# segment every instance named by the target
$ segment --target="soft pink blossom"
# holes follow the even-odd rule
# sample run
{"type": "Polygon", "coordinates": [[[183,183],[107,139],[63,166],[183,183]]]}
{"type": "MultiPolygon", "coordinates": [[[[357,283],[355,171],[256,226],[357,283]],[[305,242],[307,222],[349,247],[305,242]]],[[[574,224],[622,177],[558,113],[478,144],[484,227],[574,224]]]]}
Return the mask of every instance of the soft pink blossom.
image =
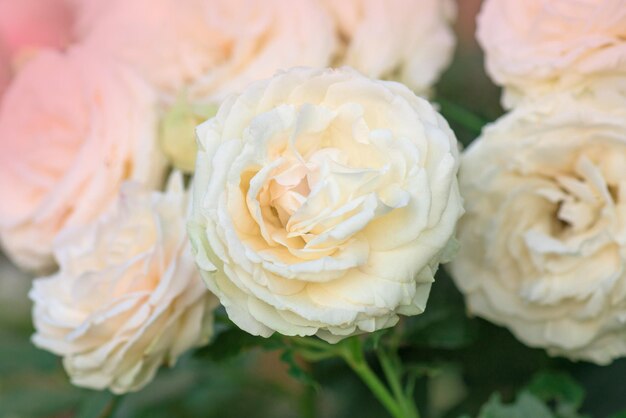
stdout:
{"type": "Polygon", "coordinates": [[[0,0],[0,99],[15,72],[19,68],[39,50],[44,48],[49,49],[62,50],[74,42],[74,21],[77,3],[72,5],[68,0],[0,0]]]}
{"type": "Polygon", "coordinates": [[[25,64],[6,91],[0,110],[0,239],[10,257],[22,267],[32,270],[43,270],[52,266],[51,247],[54,238],[61,229],[90,222],[100,214],[117,194],[122,181],[129,178],[145,181],[157,181],[160,173],[159,164],[154,148],[154,111],[152,91],[140,80],[126,70],[86,50],[73,50],[66,54],[50,51],[40,52],[25,64]]]}
{"type": "Polygon", "coordinates": [[[86,38],[86,44],[131,65],[169,97],[177,94],[183,89],[189,89],[194,99],[201,100],[221,99],[227,93],[240,89],[253,80],[269,77],[277,70],[301,65],[318,66],[328,65],[335,44],[334,29],[330,17],[317,0],[268,0],[261,2],[254,0],[120,0],[101,1],[86,0],[78,24],[78,35],[86,38]]]}

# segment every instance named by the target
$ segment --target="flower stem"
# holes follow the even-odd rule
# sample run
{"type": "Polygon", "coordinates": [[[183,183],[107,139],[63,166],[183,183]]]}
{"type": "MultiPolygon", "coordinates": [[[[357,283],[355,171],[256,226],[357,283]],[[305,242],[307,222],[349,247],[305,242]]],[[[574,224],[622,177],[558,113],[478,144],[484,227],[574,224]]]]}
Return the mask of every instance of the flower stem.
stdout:
{"type": "Polygon", "coordinates": [[[374,395],[394,418],[420,418],[413,401],[406,396],[402,389],[399,372],[396,368],[392,368],[388,358],[381,356],[381,358],[385,358],[385,364],[381,363],[392,392],[386,386],[371,369],[366,360],[361,342],[358,337],[347,340],[343,350],[341,351],[341,355],[350,367],[361,379],[368,387],[374,395]]]}
{"type": "Polygon", "coordinates": [[[318,361],[333,357],[341,357],[353,371],[365,384],[393,418],[419,418],[420,416],[413,398],[413,387],[410,380],[405,390],[402,383],[403,368],[396,351],[397,341],[389,340],[390,349],[381,345],[376,350],[386,381],[381,380],[368,364],[361,339],[357,337],[349,338],[335,345],[311,337],[291,337],[286,340],[307,361],[318,361]]]}
{"type": "Polygon", "coordinates": [[[100,413],[99,418],[110,418],[114,416],[120,404],[123,397],[124,396],[113,396],[110,401],[102,412],[100,413]]]}
{"type": "Polygon", "coordinates": [[[379,361],[386,378],[391,388],[393,394],[395,398],[399,403],[405,417],[409,418],[419,418],[419,413],[414,402],[412,397],[413,391],[409,390],[405,391],[402,387],[401,374],[401,366],[400,361],[395,352],[391,353],[381,347],[377,351],[379,361]]]}

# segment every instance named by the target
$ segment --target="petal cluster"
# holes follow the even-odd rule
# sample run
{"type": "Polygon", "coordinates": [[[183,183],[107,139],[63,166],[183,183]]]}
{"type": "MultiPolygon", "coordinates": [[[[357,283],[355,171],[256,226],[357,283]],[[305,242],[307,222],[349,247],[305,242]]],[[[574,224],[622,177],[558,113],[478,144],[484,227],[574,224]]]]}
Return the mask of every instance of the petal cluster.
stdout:
{"type": "Polygon", "coordinates": [[[84,0],[78,9],[77,34],[90,47],[132,66],[153,83],[168,101],[183,91],[195,102],[220,102],[228,93],[241,91],[250,82],[271,76],[278,70],[299,66],[320,67],[350,65],[369,76],[401,81],[421,94],[427,94],[451,59],[455,42],[451,25],[456,13],[453,0],[397,0],[382,2],[371,0],[332,1],[326,0],[114,0],[108,1],[84,0]]]}
{"type": "Polygon", "coordinates": [[[535,97],[550,91],[576,89],[583,87],[595,78],[615,75],[626,76],[626,0],[583,0],[579,1],[563,0],[489,0],[484,2],[478,21],[478,39],[485,52],[487,70],[494,81],[505,87],[504,105],[510,108],[524,97],[535,97]]]}
{"type": "Polygon", "coordinates": [[[421,95],[428,94],[441,73],[450,63],[455,44],[455,36],[451,26],[456,16],[456,3],[449,0],[393,0],[389,1],[367,0],[347,0],[343,1],[323,0],[326,4],[335,20],[339,34],[339,51],[334,58],[339,65],[350,65],[369,77],[392,79],[403,83],[421,95]]]}
{"type": "Polygon", "coordinates": [[[55,256],[61,268],[55,275],[35,280],[30,296],[34,302],[33,317],[36,333],[33,337],[34,343],[63,357],[64,365],[74,384],[97,389],[110,388],[115,394],[138,390],[151,381],[160,364],[172,365],[181,354],[188,349],[207,342],[212,330],[212,310],[215,300],[206,290],[200,279],[191,254],[185,229],[185,217],[188,199],[179,176],[174,176],[167,191],[163,193],[147,191],[135,183],[125,183],[115,208],[93,224],[61,234],[55,244],[55,256]]]}
{"type": "Polygon", "coordinates": [[[487,128],[482,135],[466,152],[462,161],[460,180],[467,213],[460,223],[458,236],[462,248],[451,267],[455,281],[465,294],[470,312],[510,328],[518,338],[529,345],[547,348],[550,353],[604,364],[626,353],[626,103],[612,103],[596,92],[578,96],[569,92],[563,92],[520,106],[487,128]]]}
{"type": "Polygon", "coordinates": [[[31,270],[42,271],[53,267],[52,242],[57,233],[65,228],[90,223],[116,198],[122,180],[133,179],[156,185],[161,181],[163,164],[154,141],[155,113],[152,91],[141,80],[125,69],[86,50],[77,49],[65,54],[49,51],[39,53],[16,77],[5,95],[0,111],[0,187],[2,194],[0,201],[0,239],[9,256],[22,267],[31,270]]]}
{"type": "Polygon", "coordinates": [[[423,312],[438,264],[444,257],[462,209],[456,178],[458,155],[456,139],[442,117],[430,105],[399,84],[371,80],[350,69],[320,70],[302,68],[280,73],[270,79],[252,84],[240,95],[232,97],[222,105],[216,117],[198,127],[199,149],[194,186],[194,206],[189,228],[197,262],[211,291],[218,296],[235,323],[252,334],[268,336],[275,331],[288,335],[316,335],[330,341],[395,325],[399,314],[412,315],[423,312]]]}

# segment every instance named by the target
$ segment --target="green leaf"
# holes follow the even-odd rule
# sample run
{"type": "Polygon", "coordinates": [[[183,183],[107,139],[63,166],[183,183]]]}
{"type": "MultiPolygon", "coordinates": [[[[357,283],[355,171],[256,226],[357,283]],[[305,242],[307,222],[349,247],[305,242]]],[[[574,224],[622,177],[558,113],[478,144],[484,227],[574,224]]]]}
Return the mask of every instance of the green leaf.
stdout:
{"type": "Polygon", "coordinates": [[[407,338],[412,345],[425,346],[431,348],[456,349],[466,347],[476,340],[478,333],[478,327],[476,323],[467,317],[464,311],[455,307],[436,305],[429,304],[429,308],[421,315],[413,319],[407,338]]]}
{"type": "Polygon", "coordinates": [[[292,349],[288,349],[283,352],[281,356],[281,360],[288,365],[288,374],[297,380],[307,385],[312,386],[318,390],[319,386],[309,371],[304,369],[298,362],[295,354],[297,351],[292,349]]]}
{"type": "Polygon", "coordinates": [[[76,390],[69,390],[65,387],[58,387],[58,382],[48,381],[45,387],[41,381],[39,386],[21,384],[9,390],[2,390],[0,397],[0,417],[45,417],[71,410],[76,405],[80,398],[80,392],[76,390]]]}
{"type": "Polygon", "coordinates": [[[478,418],[555,418],[547,406],[538,398],[528,392],[521,392],[514,403],[510,404],[503,404],[499,394],[494,394],[486,404],[481,409],[478,418]]]}
{"type": "Polygon", "coordinates": [[[389,329],[384,329],[368,334],[365,338],[363,342],[363,348],[366,352],[371,351],[378,349],[379,345],[381,344],[381,340],[385,335],[390,333],[391,329],[387,328],[389,329]]]}
{"type": "Polygon", "coordinates": [[[534,377],[530,384],[527,386],[527,390],[545,402],[556,401],[556,413],[559,418],[572,418],[580,416],[576,412],[580,407],[584,399],[584,391],[577,382],[565,373],[559,372],[542,372],[534,377]]]}
{"type": "Polygon", "coordinates": [[[610,416],[609,418],[626,418],[626,411],[624,411],[610,416]]]}
{"type": "Polygon", "coordinates": [[[285,346],[277,336],[273,336],[269,338],[254,336],[236,327],[232,327],[218,334],[216,338],[207,346],[198,350],[195,354],[199,357],[208,358],[215,361],[222,361],[236,356],[245,351],[256,347],[260,347],[268,350],[277,349],[285,346]]]}
{"type": "Polygon", "coordinates": [[[28,338],[20,338],[8,333],[0,332],[0,358],[7,359],[11,359],[11,361],[0,362],[0,376],[6,376],[13,373],[23,373],[27,371],[54,372],[58,369],[59,362],[58,357],[50,353],[34,347],[28,338]]]}
{"type": "Polygon", "coordinates": [[[474,134],[479,135],[482,129],[482,128],[489,122],[471,111],[453,102],[440,98],[436,100],[440,107],[441,112],[446,119],[457,123],[474,134]]]}

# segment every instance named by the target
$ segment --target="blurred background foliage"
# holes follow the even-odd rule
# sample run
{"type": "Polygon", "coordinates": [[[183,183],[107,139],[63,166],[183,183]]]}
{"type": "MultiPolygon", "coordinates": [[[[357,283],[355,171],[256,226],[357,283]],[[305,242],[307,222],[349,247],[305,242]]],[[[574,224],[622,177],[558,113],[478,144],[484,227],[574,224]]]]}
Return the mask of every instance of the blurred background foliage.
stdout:
{"type": "MultiPolygon", "coordinates": [[[[330,359],[310,364],[301,359],[278,338],[263,340],[230,327],[223,311],[218,312],[217,333],[213,345],[182,357],[174,369],[162,369],[156,380],[141,392],[117,398],[107,393],[74,388],[63,371],[61,361],[53,355],[35,348],[31,343],[30,304],[27,299],[30,280],[11,266],[6,259],[0,257],[0,418],[72,417],[81,418],[113,417],[117,418],[204,417],[338,418],[343,417],[378,418],[387,415],[374,397],[340,359],[330,359]]],[[[479,319],[467,317],[462,297],[442,268],[438,274],[426,311],[423,315],[403,320],[399,326],[381,338],[400,338],[400,355],[416,385],[416,394],[422,418],[626,418],[626,358],[604,367],[549,357],[544,351],[529,348],[521,344],[506,330],[479,319]]],[[[459,40],[454,62],[438,84],[435,101],[465,147],[479,134],[481,126],[500,117],[499,91],[485,75],[481,53],[474,39],[474,19],[480,0],[460,0],[457,30],[459,40]]],[[[375,345],[380,335],[373,335],[370,342],[375,345]]],[[[373,356],[370,363],[379,372],[378,366],[373,356]]]]}

